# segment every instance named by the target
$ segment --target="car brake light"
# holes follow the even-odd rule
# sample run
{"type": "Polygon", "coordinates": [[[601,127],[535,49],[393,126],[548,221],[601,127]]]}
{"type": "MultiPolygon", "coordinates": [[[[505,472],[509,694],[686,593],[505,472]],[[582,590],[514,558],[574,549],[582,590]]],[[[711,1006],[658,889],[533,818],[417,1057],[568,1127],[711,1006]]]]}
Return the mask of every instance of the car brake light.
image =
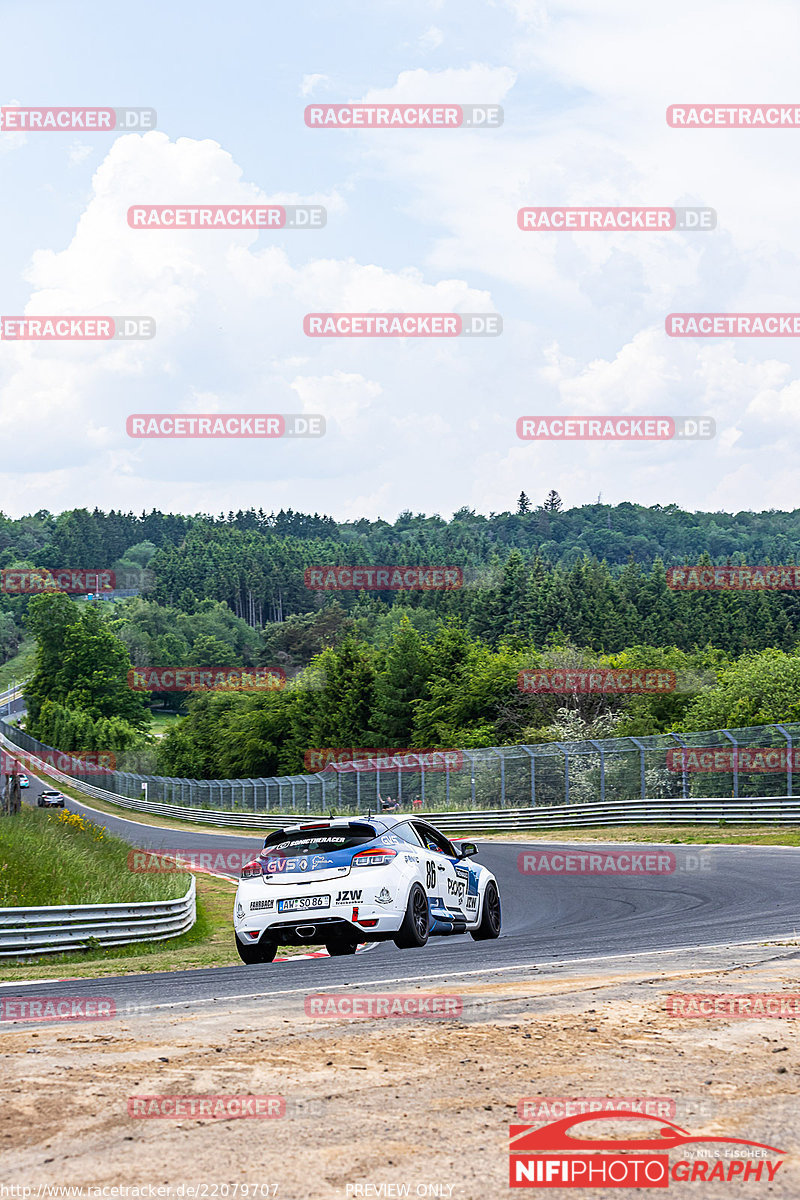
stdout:
{"type": "Polygon", "coordinates": [[[372,928],[378,925],[378,919],[369,919],[367,920],[361,920],[357,922],[361,927],[366,928],[372,928]]]}
{"type": "Polygon", "coordinates": [[[351,867],[363,867],[380,866],[388,864],[391,858],[395,857],[397,852],[391,849],[380,848],[361,851],[355,854],[351,861],[351,867]]]}
{"type": "Polygon", "coordinates": [[[241,878],[247,878],[262,875],[262,863],[258,860],[252,860],[244,865],[241,872],[241,878]]]}

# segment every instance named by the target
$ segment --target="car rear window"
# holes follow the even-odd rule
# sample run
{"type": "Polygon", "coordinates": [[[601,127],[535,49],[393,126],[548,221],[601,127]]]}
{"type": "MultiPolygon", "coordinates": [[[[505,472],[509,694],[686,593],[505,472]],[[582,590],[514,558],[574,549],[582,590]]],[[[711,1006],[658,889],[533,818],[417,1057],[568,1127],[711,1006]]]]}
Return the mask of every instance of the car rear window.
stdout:
{"type": "Polygon", "coordinates": [[[375,828],[362,824],[329,829],[301,831],[290,834],[283,831],[270,835],[265,839],[264,854],[273,853],[287,858],[313,855],[322,853],[329,854],[337,851],[350,849],[372,841],[378,836],[375,828]]]}

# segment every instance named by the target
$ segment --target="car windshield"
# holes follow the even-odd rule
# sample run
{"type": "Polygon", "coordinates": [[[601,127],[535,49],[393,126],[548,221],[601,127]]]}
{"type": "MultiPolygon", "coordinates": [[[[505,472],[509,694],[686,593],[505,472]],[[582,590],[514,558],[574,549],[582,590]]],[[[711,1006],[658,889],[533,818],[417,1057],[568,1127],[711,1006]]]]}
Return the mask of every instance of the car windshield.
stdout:
{"type": "Polygon", "coordinates": [[[372,841],[378,836],[374,827],[360,824],[289,833],[282,831],[266,837],[263,853],[287,858],[312,855],[327,854],[360,846],[372,841]]]}

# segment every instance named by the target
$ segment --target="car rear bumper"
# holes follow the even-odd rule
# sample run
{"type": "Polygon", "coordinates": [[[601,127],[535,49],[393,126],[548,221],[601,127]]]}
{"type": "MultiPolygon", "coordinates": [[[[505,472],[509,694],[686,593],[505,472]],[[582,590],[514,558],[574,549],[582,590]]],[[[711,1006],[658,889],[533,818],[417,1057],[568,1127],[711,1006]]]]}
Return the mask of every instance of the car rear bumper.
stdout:
{"type": "Polygon", "coordinates": [[[392,939],[397,929],[393,925],[392,929],[364,928],[336,915],[326,917],[285,920],[266,927],[248,928],[244,923],[236,925],[236,937],[244,944],[257,944],[261,941],[276,942],[280,945],[320,945],[337,940],[363,942],[392,939]]]}

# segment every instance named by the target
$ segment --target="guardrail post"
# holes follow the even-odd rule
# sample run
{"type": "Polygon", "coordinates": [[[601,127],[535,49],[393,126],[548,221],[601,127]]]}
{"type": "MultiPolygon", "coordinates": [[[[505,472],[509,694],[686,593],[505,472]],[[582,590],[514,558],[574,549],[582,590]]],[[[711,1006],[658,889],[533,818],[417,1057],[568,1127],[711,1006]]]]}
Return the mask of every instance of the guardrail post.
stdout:
{"type": "Polygon", "coordinates": [[[688,780],[687,775],[686,752],[688,745],[678,734],[671,732],[667,736],[672,737],[682,748],[682,777],[683,797],[688,799],[688,780]]]}
{"type": "Polygon", "coordinates": [[[645,748],[637,738],[629,737],[629,740],[635,744],[639,748],[640,754],[641,799],[644,800],[646,796],[645,765],[645,748]]]}
{"type": "Polygon", "coordinates": [[[787,762],[787,797],[793,797],[793,740],[791,734],[787,731],[783,725],[776,724],[774,727],[780,731],[786,739],[788,747],[787,762]]]}
{"type": "Polygon", "coordinates": [[[731,733],[726,729],[720,730],[734,746],[734,764],[733,769],[734,791],[734,797],[739,799],[739,782],[738,743],[731,733]]]}

